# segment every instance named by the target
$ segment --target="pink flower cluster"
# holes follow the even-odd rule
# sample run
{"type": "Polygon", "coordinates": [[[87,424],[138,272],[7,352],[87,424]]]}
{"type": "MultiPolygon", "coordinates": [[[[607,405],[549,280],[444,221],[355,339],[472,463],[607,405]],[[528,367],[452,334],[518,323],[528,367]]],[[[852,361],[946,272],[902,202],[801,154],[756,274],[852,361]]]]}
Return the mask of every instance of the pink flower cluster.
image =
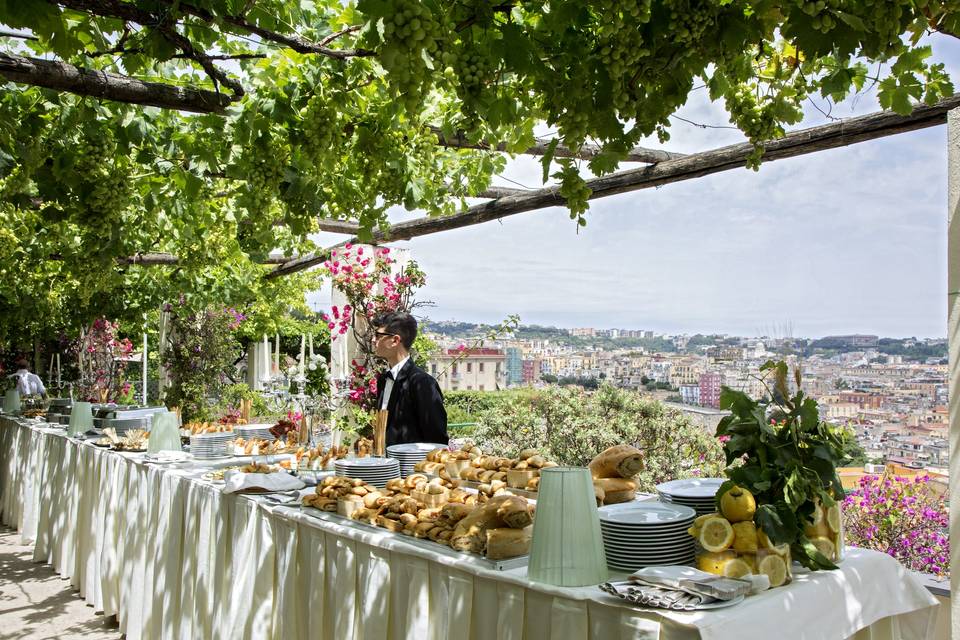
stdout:
{"type": "Polygon", "coordinates": [[[376,374],[376,370],[366,366],[362,363],[352,359],[351,364],[351,369],[349,399],[351,403],[358,406],[367,411],[376,409],[376,400],[378,392],[376,374]]]}
{"type": "Polygon", "coordinates": [[[918,475],[912,478],[867,475],[860,479],[858,487],[844,499],[844,523],[847,542],[853,545],[882,551],[896,558],[910,569],[942,576],[949,574],[949,517],[946,494],[936,490],[928,475],[918,475]]]}
{"type": "Polygon", "coordinates": [[[352,313],[353,307],[349,304],[344,304],[342,310],[336,306],[332,306],[331,311],[332,317],[325,313],[321,313],[321,319],[327,322],[327,326],[331,333],[331,340],[335,339],[336,336],[345,334],[349,329],[352,317],[352,313]]]}

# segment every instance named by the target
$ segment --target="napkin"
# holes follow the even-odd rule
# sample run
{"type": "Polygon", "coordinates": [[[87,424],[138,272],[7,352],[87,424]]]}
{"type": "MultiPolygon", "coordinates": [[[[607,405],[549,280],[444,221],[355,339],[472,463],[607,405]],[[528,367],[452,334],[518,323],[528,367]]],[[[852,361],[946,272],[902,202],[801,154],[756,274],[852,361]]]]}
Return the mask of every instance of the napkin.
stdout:
{"type": "Polygon", "coordinates": [[[619,581],[600,584],[599,588],[605,592],[627,601],[645,606],[688,611],[696,610],[699,605],[715,601],[715,599],[708,596],[697,595],[676,589],[648,585],[632,581],[619,581]]]}
{"type": "Polygon", "coordinates": [[[245,473],[229,469],[224,475],[224,493],[232,493],[252,489],[260,489],[273,492],[296,490],[302,489],[306,486],[303,482],[284,471],[266,474],[260,473],[245,473]]]}

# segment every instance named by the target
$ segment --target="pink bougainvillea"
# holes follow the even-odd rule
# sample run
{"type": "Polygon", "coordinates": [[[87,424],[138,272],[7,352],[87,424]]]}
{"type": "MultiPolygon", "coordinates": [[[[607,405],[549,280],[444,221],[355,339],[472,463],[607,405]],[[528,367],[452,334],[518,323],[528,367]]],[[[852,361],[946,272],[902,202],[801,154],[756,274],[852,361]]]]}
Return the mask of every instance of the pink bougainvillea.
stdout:
{"type": "Polygon", "coordinates": [[[880,476],[868,475],[861,478],[856,489],[848,494],[843,503],[846,540],[848,544],[884,552],[896,558],[907,567],[917,571],[944,576],[949,574],[949,515],[946,494],[935,490],[929,475],[917,475],[911,479],[897,476],[880,476]]]}

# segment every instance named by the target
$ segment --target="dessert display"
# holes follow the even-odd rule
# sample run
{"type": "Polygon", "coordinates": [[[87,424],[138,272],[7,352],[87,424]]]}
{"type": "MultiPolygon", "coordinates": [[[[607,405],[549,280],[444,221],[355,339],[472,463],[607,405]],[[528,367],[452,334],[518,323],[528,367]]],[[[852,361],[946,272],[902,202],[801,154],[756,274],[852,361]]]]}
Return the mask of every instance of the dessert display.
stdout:
{"type": "Polygon", "coordinates": [[[210,471],[203,474],[200,478],[207,480],[222,482],[226,473],[227,472],[240,470],[241,466],[229,466],[210,471]]]}
{"type": "Polygon", "coordinates": [[[132,429],[127,431],[125,435],[112,445],[116,451],[137,452],[141,452],[146,451],[149,438],[149,432],[142,429],[132,429]]]}
{"type": "MultiPolygon", "coordinates": [[[[491,485],[496,482],[512,488],[533,491],[538,489],[540,469],[557,466],[556,462],[548,460],[535,449],[527,449],[520,452],[517,458],[512,458],[484,455],[477,445],[468,445],[456,452],[439,448],[431,451],[423,461],[414,465],[414,470],[435,474],[444,478],[465,480],[480,485],[491,485]]],[[[486,493],[493,494],[488,487],[486,493]]]]}
{"type": "Polygon", "coordinates": [[[206,422],[191,422],[184,425],[182,429],[189,435],[194,435],[216,433],[227,433],[233,431],[233,424],[216,423],[206,422]]]}
{"type": "Polygon", "coordinates": [[[280,439],[269,441],[257,438],[244,439],[243,437],[238,437],[232,441],[232,451],[234,455],[271,455],[275,454],[286,453],[294,449],[295,445],[280,439]]]}
{"type": "Polygon", "coordinates": [[[373,440],[369,438],[359,438],[353,445],[356,457],[361,458],[370,456],[373,452],[373,440]]]}
{"type": "Polygon", "coordinates": [[[333,460],[344,458],[348,455],[348,450],[347,446],[333,447],[326,449],[322,446],[318,446],[314,448],[299,447],[295,453],[296,459],[296,467],[300,469],[317,471],[326,469],[329,462],[333,460]]]}
{"type": "Polygon", "coordinates": [[[523,498],[510,495],[499,495],[489,498],[460,488],[455,480],[437,477],[431,479],[422,474],[414,474],[403,479],[398,478],[388,482],[385,488],[379,489],[361,480],[335,476],[326,478],[317,486],[314,494],[303,497],[303,504],[404,535],[425,539],[465,552],[477,553],[494,560],[505,559],[528,553],[534,512],[533,505],[523,498]]]}
{"type": "Polygon", "coordinates": [[[633,446],[624,444],[610,447],[594,457],[588,466],[593,479],[594,489],[598,505],[623,503],[633,501],[636,496],[637,483],[632,478],[643,469],[642,453],[633,446]]]}
{"type": "Polygon", "coordinates": [[[293,421],[287,418],[280,418],[274,426],[269,429],[271,434],[278,439],[282,438],[288,434],[296,432],[298,428],[297,424],[293,421]]]}

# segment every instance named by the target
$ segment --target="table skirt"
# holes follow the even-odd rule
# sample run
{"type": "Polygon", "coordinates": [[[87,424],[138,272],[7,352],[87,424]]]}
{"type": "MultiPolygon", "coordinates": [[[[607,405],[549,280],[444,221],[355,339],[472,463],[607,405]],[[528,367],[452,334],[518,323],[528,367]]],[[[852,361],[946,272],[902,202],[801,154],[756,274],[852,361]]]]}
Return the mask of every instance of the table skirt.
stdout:
{"type": "MultiPolygon", "coordinates": [[[[117,454],[69,439],[61,433],[0,417],[0,513],[3,523],[18,529],[25,543],[34,545],[34,561],[47,563],[71,583],[88,603],[106,615],[116,615],[127,638],[216,639],[306,638],[508,640],[668,639],[721,638],[733,627],[711,623],[710,617],[636,609],[611,600],[594,587],[568,590],[530,582],[522,570],[495,572],[406,544],[390,533],[312,519],[296,508],[271,506],[261,498],[223,494],[217,486],[199,480],[196,472],[142,463],[141,456],[117,454]]],[[[931,630],[934,610],[915,593],[899,610],[848,606],[833,623],[838,639],[856,634],[857,639],[925,637],[931,630]]],[[[812,635],[788,633],[789,637],[831,638],[814,622],[812,635]]]]}

